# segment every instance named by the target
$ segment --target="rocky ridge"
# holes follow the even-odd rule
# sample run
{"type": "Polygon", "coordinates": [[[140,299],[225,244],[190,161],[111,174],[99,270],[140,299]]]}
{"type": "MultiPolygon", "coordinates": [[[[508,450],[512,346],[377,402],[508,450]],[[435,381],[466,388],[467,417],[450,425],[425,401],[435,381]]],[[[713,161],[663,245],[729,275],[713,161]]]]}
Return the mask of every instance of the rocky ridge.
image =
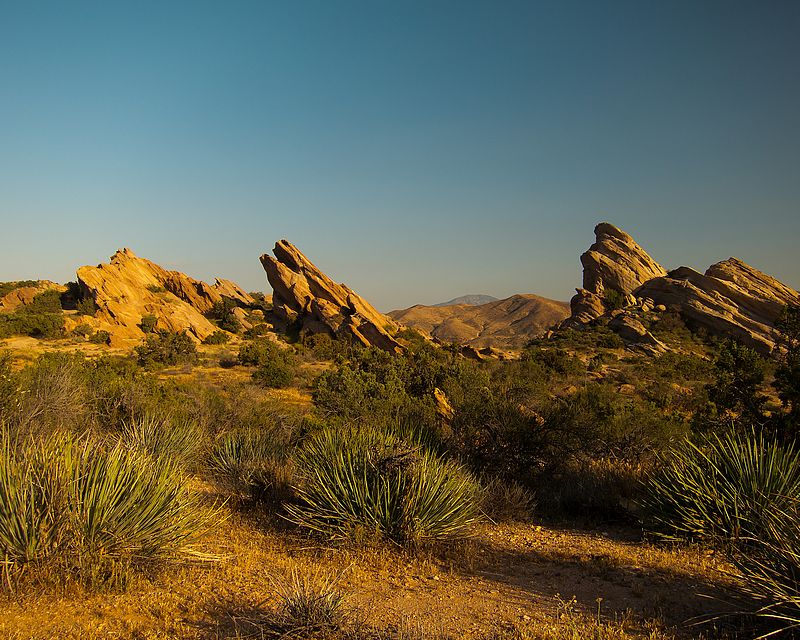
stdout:
{"type": "Polygon", "coordinates": [[[609,327],[616,330],[626,342],[637,343],[649,349],[662,350],[662,346],[628,313],[632,309],[648,312],[677,311],[691,326],[703,328],[712,334],[733,337],[763,353],[771,351],[776,343],[777,335],[774,325],[782,309],[789,304],[800,304],[800,293],[768,275],[734,257],[712,265],[702,274],[688,267],[680,267],[667,273],[626,233],[607,223],[602,223],[595,228],[596,242],[580,257],[584,268],[583,285],[571,302],[571,316],[560,326],[576,327],[602,317],[609,319],[609,327]],[[611,309],[608,301],[614,298],[608,294],[610,289],[616,291],[616,302],[622,309],[611,309]]]}
{"type": "Polygon", "coordinates": [[[324,334],[351,339],[364,346],[373,346],[389,351],[402,351],[402,346],[392,335],[400,328],[396,322],[378,311],[367,301],[345,285],[334,282],[293,245],[285,240],[279,240],[273,250],[274,256],[263,254],[260,259],[270,285],[273,289],[273,314],[284,327],[294,324],[298,326],[301,334],[324,334]]]}
{"type": "Polygon", "coordinates": [[[143,316],[151,315],[157,318],[156,328],[171,331],[185,331],[198,342],[219,329],[204,315],[226,296],[245,305],[252,304],[253,298],[229,280],[216,280],[214,286],[192,278],[180,272],[167,270],[149,260],[137,256],[128,248],[116,251],[108,264],[81,267],[77,271],[78,282],[84,295],[93,298],[97,312],[87,322],[95,328],[107,330],[111,336],[112,344],[123,345],[140,340],[145,336],[140,327],[143,316]]]}

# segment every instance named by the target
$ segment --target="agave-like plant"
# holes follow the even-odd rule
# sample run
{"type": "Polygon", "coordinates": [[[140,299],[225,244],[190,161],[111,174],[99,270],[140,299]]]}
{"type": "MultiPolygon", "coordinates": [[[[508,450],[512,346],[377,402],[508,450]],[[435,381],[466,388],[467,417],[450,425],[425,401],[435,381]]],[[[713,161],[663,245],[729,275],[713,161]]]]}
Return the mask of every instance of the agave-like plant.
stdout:
{"type": "Polygon", "coordinates": [[[356,429],[326,429],[311,439],[299,453],[296,461],[300,482],[294,487],[300,503],[285,506],[289,519],[299,525],[337,539],[348,539],[376,535],[401,544],[414,544],[425,540],[442,539],[464,534],[479,517],[480,487],[470,474],[459,465],[439,458],[416,446],[410,445],[379,429],[360,428],[356,429]]]}
{"type": "Polygon", "coordinates": [[[715,434],[698,443],[687,441],[663,460],[659,470],[647,479],[643,503],[652,526],[668,537],[693,539],[730,547],[758,538],[769,513],[776,510],[787,510],[800,495],[800,452],[768,440],[761,435],[731,432],[720,436],[715,434]]]}
{"type": "Polygon", "coordinates": [[[122,442],[128,447],[145,452],[154,457],[174,461],[185,467],[191,468],[197,461],[205,443],[204,435],[201,429],[193,422],[186,420],[172,420],[149,415],[145,415],[128,422],[123,423],[121,437],[122,442]]]}

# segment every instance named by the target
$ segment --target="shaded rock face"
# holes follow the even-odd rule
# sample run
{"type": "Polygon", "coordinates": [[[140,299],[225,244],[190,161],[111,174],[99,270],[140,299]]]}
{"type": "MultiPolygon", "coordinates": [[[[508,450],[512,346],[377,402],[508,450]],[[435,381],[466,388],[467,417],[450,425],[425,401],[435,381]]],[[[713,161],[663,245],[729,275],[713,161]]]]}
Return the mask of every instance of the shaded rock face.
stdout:
{"type": "Polygon", "coordinates": [[[704,328],[713,334],[730,336],[763,353],[773,350],[778,336],[774,325],[785,305],[800,305],[800,293],[736,258],[730,258],[713,265],[703,274],[687,267],[675,269],[665,276],[649,280],[634,292],[637,297],[652,300],[655,304],[679,309],[684,318],[690,323],[704,328]]]}
{"type": "Polygon", "coordinates": [[[98,309],[92,325],[109,331],[113,344],[122,345],[143,339],[144,335],[140,328],[143,316],[152,315],[158,319],[156,328],[176,332],[185,331],[199,342],[218,329],[203,314],[211,310],[216,303],[233,291],[236,299],[245,304],[252,302],[250,296],[228,281],[218,281],[212,286],[175,271],[169,271],[146,259],[137,256],[128,248],[116,252],[107,264],[80,267],[77,272],[78,281],[85,294],[92,297],[98,309]]]}
{"type": "Polygon", "coordinates": [[[630,235],[611,224],[603,222],[597,225],[594,230],[596,241],[580,258],[583,268],[583,287],[576,290],[577,294],[570,300],[571,318],[567,321],[566,326],[575,326],[589,321],[604,314],[608,310],[604,298],[609,290],[613,290],[624,299],[645,282],[653,278],[666,275],[665,269],[651,258],[633,239],[630,235]]]}
{"type": "Polygon", "coordinates": [[[302,333],[310,334],[325,333],[334,337],[346,337],[366,346],[373,346],[389,351],[401,351],[402,347],[391,335],[400,327],[393,320],[377,311],[371,304],[345,285],[334,282],[320,270],[293,245],[285,240],[279,240],[273,249],[274,257],[265,253],[260,259],[268,280],[273,289],[273,308],[278,320],[288,323],[299,322],[302,333]]]}

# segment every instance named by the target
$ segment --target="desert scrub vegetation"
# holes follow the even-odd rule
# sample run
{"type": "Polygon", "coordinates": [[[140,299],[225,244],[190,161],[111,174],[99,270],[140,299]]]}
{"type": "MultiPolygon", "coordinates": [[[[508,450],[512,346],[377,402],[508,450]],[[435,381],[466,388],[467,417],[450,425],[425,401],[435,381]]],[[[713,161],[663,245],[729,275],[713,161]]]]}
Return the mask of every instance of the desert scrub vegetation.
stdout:
{"type": "Polygon", "coordinates": [[[190,364],[197,361],[197,353],[195,342],[184,332],[172,332],[161,330],[154,333],[147,334],[143,343],[135,348],[138,364],[144,367],[150,367],[167,366],[179,364],[190,364]]]}
{"type": "Polygon", "coordinates": [[[453,462],[445,460],[379,429],[360,428],[351,430],[325,429],[306,442],[296,455],[298,481],[294,488],[299,502],[285,506],[289,519],[299,525],[333,539],[362,541],[377,538],[405,545],[464,535],[478,519],[481,495],[479,485],[465,469],[453,462]]]}
{"type": "Polygon", "coordinates": [[[650,529],[668,538],[693,540],[726,551],[741,577],[746,591],[761,605],[756,614],[777,621],[777,630],[790,630],[800,625],[800,544],[796,536],[800,528],[800,455],[794,446],[786,446],[755,432],[743,433],[732,430],[721,436],[715,434],[702,438],[697,442],[687,441],[666,456],[663,465],[647,479],[647,494],[643,500],[650,529]]]}
{"type": "Polygon", "coordinates": [[[297,368],[297,360],[291,347],[282,347],[268,339],[257,339],[242,345],[239,350],[237,359],[240,365],[256,366],[256,370],[252,374],[253,381],[258,385],[269,388],[280,388],[288,386],[292,383],[295,377],[297,368]]]}
{"type": "Polygon", "coordinates": [[[78,438],[65,434],[55,434],[43,439],[19,441],[3,428],[0,463],[0,550],[6,560],[7,577],[14,579],[26,570],[39,570],[59,580],[74,578],[92,586],[123,586],[131,571],[184,552],[208,522],[208,515],[187,489],[186,480],[171,461],[143,456],[118,445],[106,445],[88,438],[78,438]]]}
{"type": "Polygon", "coordinates": [[[59,292],[55,290],[48,290],[36,295],[31,303],[20,307],[13,312],[0,314],[0,338],[16,335],[25,335],[38,338],[57,338],[64,334],[64,321],[59,292]]]}

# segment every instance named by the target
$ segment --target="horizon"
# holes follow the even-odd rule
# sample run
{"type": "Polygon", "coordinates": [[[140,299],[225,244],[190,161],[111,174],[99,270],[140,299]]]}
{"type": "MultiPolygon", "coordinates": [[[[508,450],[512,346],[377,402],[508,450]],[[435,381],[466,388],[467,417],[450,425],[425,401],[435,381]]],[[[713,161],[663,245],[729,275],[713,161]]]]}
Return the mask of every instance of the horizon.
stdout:
{"type": "Polygon", "coordinates": [[[249,290],[270,291],[258,257],[286,237],[336,282],[344,282],[383,312],[480,293],[502,298],[525,292],[567,302],[581,282],[580,255],[594,242],[593,229],[602,220],[622,228],[667,270],[686,264],[700,271],[733,255],[796,289],[800,284],[796,246],[800,233],[800,52],[800,3],[775,1],[765,4],[743,2],[607,3],[410,3],[395,7],[355,2],[303,2],[285,6],[247,1],[225,6],[210,2],[115,4],[4,3],[0,8],[0,135],[4,141],[0,161],[0,281],[38,278],[69,282],[80,265],[104,263],[120,247],[198,279],[228,278],[249,290]]]}

